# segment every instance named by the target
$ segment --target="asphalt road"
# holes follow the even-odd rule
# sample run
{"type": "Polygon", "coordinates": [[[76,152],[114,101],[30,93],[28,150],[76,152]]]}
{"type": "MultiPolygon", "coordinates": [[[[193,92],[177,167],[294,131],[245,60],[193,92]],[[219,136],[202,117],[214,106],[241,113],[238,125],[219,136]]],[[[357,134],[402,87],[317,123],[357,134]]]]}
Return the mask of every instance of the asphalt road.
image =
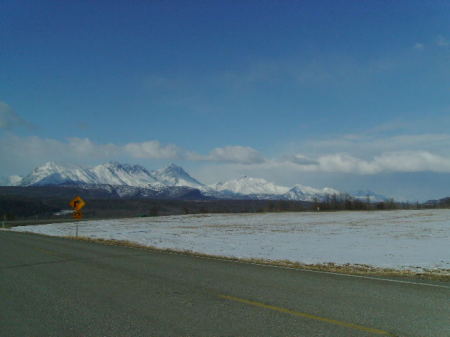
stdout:
{"type": "Polygon", "coordinates": [[[67,337],[102,336],[334,336],[436,336],[441,337],[450,336],[450,283],[414,280],[392,280],[349,276],[262,266],[137,249],[111,246],[59,238],[46,237],[30,234],[0,231],[0,337],[38,337],[49,336],[67,337]]]}

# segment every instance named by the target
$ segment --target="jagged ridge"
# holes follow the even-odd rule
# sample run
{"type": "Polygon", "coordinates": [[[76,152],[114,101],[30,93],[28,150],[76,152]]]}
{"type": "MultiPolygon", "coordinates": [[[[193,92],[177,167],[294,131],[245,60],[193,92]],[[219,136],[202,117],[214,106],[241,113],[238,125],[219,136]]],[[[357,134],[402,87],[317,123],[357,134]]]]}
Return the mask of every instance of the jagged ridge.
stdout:
{"type": "MultiPolygon", "coordinates": [[[[182,167],[172,164],[162,169],[150,171],[139,165],[131,165],[114,162],[98,165],[92,168],[84,168],[72,165],[63,165],[52,162],[48,162],[36,168],[28,175],[21,179],[15,175],[15,183],[9,185],[24,186],[67,185],[85,186],[83,188],[99,188],[107,190],[121,197],[152,197],[177,195],[184,193],[193,193],[192,196],[226,199],[253,199],[266,200],[270,199],[312,201],[316,199],[321,200],[333,195],[342,195],[340,191],[330,188],[318,189],[302,185],[296,185],[291,188],[277,185],[264,179],[244,176],[236,179],[207,186],[190,176],[182,167]]],[[[370,200],[385,198],[370,191],[364,191],[364,197],[369,195],[374,197],[370,200]]],[[[363,198],[360,190],[354,197],[363,198]]]]}

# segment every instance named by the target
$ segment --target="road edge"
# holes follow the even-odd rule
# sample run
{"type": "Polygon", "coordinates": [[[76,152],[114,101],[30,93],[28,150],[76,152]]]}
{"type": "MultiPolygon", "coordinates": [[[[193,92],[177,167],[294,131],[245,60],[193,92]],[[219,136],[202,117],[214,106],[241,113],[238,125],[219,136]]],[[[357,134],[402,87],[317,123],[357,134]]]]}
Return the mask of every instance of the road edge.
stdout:
{"type": "Polygon", "coordinates": [[[288,269],[338,274],[351,276],[368,277],[392,277],[406,280],[415,279],[445,282],[450,282],[450,270],[433,270],[422,272],[416,272],[409,270],[400,270],[396,269],[375,267],[370,265],[360,264],[338,264],[334,263],[312,264],[308,264],[286,260],[270,260],[254,258],[241,258],[229,256],[216,255],[197,252],[190,250],[181,250],[169,248],[163,248],[152,246],[148,246],[130,241],[111,239],[95,238],[80,236],[56,236],[39,233],[24,231],[16,231],[9,229],[2,229],[5,231],[17,233],[24,233],[37,235],[54,238],[59,238],[101,244],[111,246],[117,246],[138,249],[163,253],[191,256],[208,259],[257,265],[269,267],[276,267],[288,269]]]}
{"type": "MultiPolygon", "coordinates": [[[[397,277],[408,279],[418,279],[436,281],[450,282],[450,274],[442,274],[441,271],[436,271],[416,272],[408,270],[401,270],[386,268],[381,268],[368,265],[358,264],[344,264],[342,265],[334,263],[314,264],[306,264],[299,262],[295,262],[287,260],[271,260],[252,258],[240,258],[229,256],[216,255],[197,252],[190,250],[180,250],[169,248],[161,248],[153,246],[148,246],[129,241],[123,240],[108,239],[84,237],[64,236],[63,238],[74,240],[97,243],[105,245],[142,249],[152,251],[175,254],[193,256],[197,257],[258,265],[281,267],[291,269],[326,272],[349,275],[366,276],[397,277]]],[[[449,273],[450,270],[443,271],[449,273]]]]}

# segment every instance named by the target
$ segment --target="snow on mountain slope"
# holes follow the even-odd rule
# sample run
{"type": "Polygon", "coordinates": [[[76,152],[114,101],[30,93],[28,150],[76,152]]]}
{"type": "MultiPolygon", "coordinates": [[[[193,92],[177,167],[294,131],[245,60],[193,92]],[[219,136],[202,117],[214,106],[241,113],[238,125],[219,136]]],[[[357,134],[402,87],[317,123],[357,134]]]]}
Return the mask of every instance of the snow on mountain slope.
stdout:
{"type": "Polygon", "coordinates": [[[318,189],[298,184],[297,184],[285,194],[286,199],[291,200],[313,201],[316,198],[321,200],[327,196],[331,196],[334,195],[338,196],[342,193],[332,188],[326,187],[322,189],[318,189]]]}
{"type": "Polygon", "coordinates": [[[70,183],[84,183],[86,184],[95,183],[95,178],[92,173],[87,170],[77,166],[71,165],[70,166],[66,165],[57,164],[53,162],[48,162],[36,168],[28,175],[23,178],[20,182],[20,186],[43,185],[52,185],[70,183]]]}
{"type": "Polygon", "coordinates": [[[160,182],[168,186],[184,186],[196,188],[203,188],[204,184],[201,183],[192,177],[181,167],[171,163],[168,167],[162,169],[156,170],[151,172],[155,179],[160,182]]]}
{"type": "Polygon", "coordinates": [[[169,186],[184,186],[197,188],[205,186],[193,178],[180,167],[172,164],[166,168],[150,172],[140,165],[131,165],[114,162],[98,165],[92,168],[82,168],[77,166],[57,164],[53,162],[49,162],[36,168],[28,175],[20,181],[20,186],[43,185],[80,184],[103,185],[129,186],[146,188],[159,189],[169,186]]]}
{"type": "Polygon", "coordinates": [[[135,165],[123,164],[115,162],[108,163],[96,166],[89,171],[95,176],[96,184],[124,185],[138,187],[159,187],[164,186],[143,167],[139,165],[135,165]]]}
{"type": "Polygon", "coordinates": [[[260,178],[255,178],[245,176],[225,182],[220,182],[216,184],[210,186],[213,190],[220,191],[230,191],[234,193],[243,194],[261,194],[280,195],[285,193],[289,191],[289,187],[279,186],[260,178]]]}
{"type": "Polygon", "coordinates": [[[43,185],[80,184],[86,184],[99,185],[103,184],[114,185],[125,185],[137,187],[155,187],[162,186],[146,169],[138,165],[131,165],[115,163],[113,162],[99,165],[91,169],[83,168],[71,165],[63,165],[52,162],[48,162],[43,165],[36,168],[28,175],[21,180],[20,186],[43,185]]]}
{"type": "MultiPolygon", "coordinates": [[[[150,171],[139,165],[133,165],[111,162],[90,168],[83,168],[72,165],[63,165],[49,162],[34,169],[30,174],[23,178],[15,176],[0,182],[7,186],[65,185],[88,185],[106,189],[110,186],[117,195],[138,196],[149,196],[164,193],[169,196],[180,187],[199,189],[204,196],[220,199],[274,199],[308,201],[316,199],[322,200],[329,196],[342,196],[342,193],[332,188],[318,189],[302,185],[296,185],[291,188],[274,184],[264,179],[245,176],[236,179],[207,186],[190,176],[182,167],[172,164],[162,169],[150,171]]],[[[366,200],[368,195],[371,202],[384,201],[388,198],[370,191],[359,191],[350,194],[353,198],[366,200]]]]}
{"type": "Polygon", "coordinates": [[[166,186],[162,184],[158,185],[154,184],[147,187],[143,187],[124,185],[94,184],[87,184],[85,185],[79,185],[76,187],[86,190],[102,190],[108,193],[110,197],[129,198],[144,198],[167,199],[192,199],[197,200],[205,198],[198,189],[184,186],[166,186]]]}

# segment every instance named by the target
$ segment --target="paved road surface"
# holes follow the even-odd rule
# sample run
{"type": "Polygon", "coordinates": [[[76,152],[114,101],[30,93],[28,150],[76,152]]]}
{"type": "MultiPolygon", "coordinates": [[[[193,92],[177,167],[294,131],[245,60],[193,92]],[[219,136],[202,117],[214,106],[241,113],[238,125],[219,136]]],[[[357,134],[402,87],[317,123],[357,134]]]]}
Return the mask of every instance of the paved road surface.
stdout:
{"type": "Polygon", "coordinates": [[[450,336],[450,283],[414,280],[402,282],[269,267],[105,245],[0,230],[0,337],[19,337],[152,336],[358,336],[450,336]]]}

